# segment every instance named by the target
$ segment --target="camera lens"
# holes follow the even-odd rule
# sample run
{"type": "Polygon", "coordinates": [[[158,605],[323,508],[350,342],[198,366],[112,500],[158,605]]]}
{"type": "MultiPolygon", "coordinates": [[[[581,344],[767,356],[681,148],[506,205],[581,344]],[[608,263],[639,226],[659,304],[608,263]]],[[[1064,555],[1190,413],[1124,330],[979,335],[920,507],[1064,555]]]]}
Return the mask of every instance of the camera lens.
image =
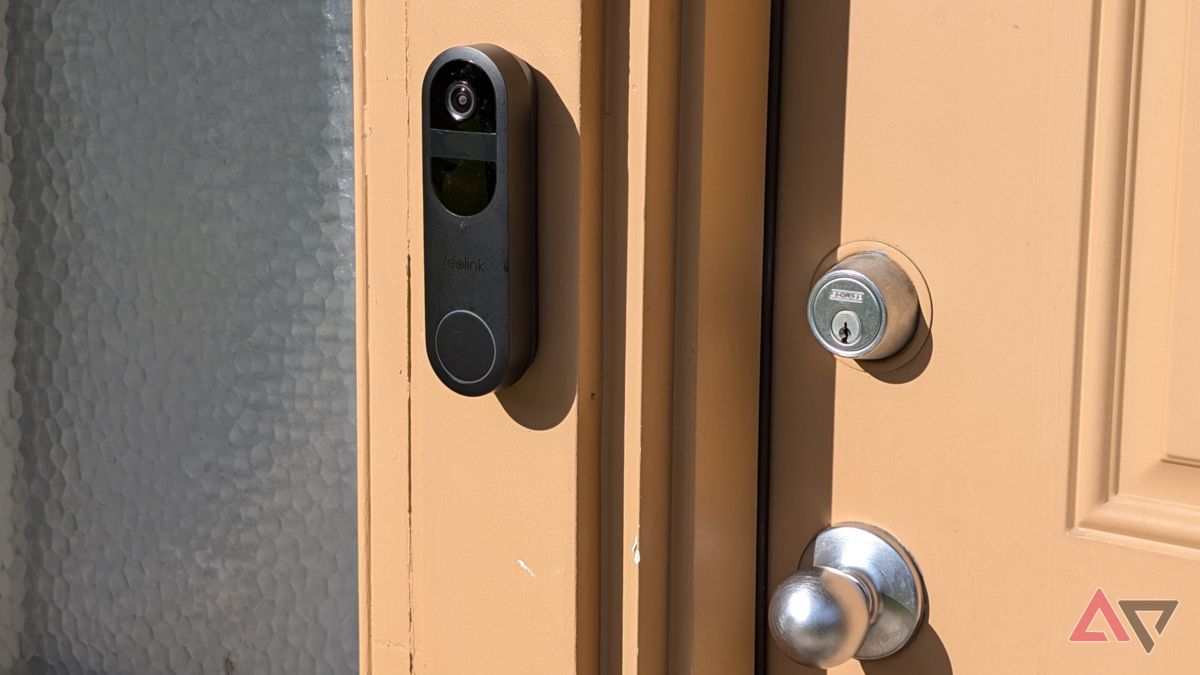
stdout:
{"type": "Polygon", "coordinates": [[[472,116],[476,109],[476,96],[474,90],[467,82],[461,81],[453,83],[448,89],[446,96],[446,106],[452,117],[457,121],[464,121],[472,116]]]}

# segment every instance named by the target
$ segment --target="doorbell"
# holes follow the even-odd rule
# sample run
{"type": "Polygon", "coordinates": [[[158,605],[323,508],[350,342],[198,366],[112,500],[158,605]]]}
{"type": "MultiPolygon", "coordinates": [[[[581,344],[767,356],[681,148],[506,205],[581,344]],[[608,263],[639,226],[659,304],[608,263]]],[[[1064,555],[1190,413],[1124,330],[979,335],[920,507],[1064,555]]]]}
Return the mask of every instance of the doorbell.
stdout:
{"type": "Polygon", "coordinates": [[[452,47],[439,55],[428,68],[423,85],[423,141],[426,346],[429,360],[438,377],[451,389],[463,395],[480,396],[511,385],[520,378],[535,354],[537,332],[536,91],[531,69],[522,60],[493,44],[452,47]]]}

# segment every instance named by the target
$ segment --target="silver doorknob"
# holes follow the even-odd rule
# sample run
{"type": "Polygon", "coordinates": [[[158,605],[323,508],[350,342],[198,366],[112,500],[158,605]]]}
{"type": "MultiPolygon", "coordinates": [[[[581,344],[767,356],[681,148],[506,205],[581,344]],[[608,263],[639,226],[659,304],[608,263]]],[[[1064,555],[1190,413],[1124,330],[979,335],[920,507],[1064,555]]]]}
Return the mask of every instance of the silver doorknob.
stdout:
{"type": "Polygon", "coordinates": [[[927,614],[926,593],[919,569],[906,549],[890,534],[870,525],[847,523],[826,528],[811,542],[802,559],[802,566],[776,589],[769,610],[769,626],[775,641],[790,658],[809,667],[831,668],[853,658],[868,660],[889,656],[908,644],[924,622],[927,614]]]}

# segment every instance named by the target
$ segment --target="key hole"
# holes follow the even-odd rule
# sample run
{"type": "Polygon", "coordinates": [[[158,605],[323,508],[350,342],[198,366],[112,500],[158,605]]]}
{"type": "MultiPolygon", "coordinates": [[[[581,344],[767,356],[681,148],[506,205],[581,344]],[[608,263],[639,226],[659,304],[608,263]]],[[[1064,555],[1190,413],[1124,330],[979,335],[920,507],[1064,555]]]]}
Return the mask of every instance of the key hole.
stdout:
{"type": "Polygon", "coordinates": [[[848,322],[844,320],[839,331],[840,336],[842,344],[849,344],[850,337],[851,335],[851,331],[848,326],[848,322]]]}

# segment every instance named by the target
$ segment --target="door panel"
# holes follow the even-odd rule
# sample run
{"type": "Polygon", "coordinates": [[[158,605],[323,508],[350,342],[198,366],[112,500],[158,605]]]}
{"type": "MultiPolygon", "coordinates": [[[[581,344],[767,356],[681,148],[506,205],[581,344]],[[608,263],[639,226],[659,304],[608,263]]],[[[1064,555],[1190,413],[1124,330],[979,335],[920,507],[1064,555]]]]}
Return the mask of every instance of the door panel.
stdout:
{"type": "Polygon", "coordinates": [[[1089,322],[1082,333],[1085,355],[1095,357],[1083,363],[1084,405],[1079,412],[1082,429],[1112,429],[1111,437],[1081,436],[1078,464],[1073,477],[1077,487],[1076,523],[1100,536],[1126,536],[1146,541],[1200,548],[1200,456],[1195,445],[1199,407],[1200,362],[1187,349],[1200,335],[1187,260],[1200,251],[1200,204],[1192,187],[1200,177],[1200,123],[1195,119],[1200,88],[1200,45],[1193,38],[1200,16],[1187,2],[1148,4],[1141,12],[1141,38],[1128,40],[1135,103],[1127,137],[1130,178],[1116,187],[1127,190],[1131,202],[1123,216],[1106,224],[1110,231],[1091,234],[1090,269],[1120,265],[1115,285],[1085,287],[1085,307],[1118,326],[1113,340],[1103,324],[1089,322]]]}
{"type": "MultiPolygon", "coordinates": [[[[1200,179],[1200,126],[1196,115],[1200,84],[1199,10],[1187,1],[1144,3],[1131,0],[1065,3],[1013,1],[992,3],[792,3],[785,18],[774,377],[770,584],[777,584],[793,570],[805,545],[826,522],[863,521],[888,529],[909,547],[924,572],[930,603],[929,626],[906,651],[883,661],[842,665],[836,672],[1183,672],[1200,657],[1200,644],[1186,638],[1200,628],[1200,592],[1191,580],[1200,572],[1200,471],[1195,445],[1198,368],[1189,348],[1200,332],[1187,262],[1197,254],[1200,199],[1188,187],[1200,179]],[[873,374],[834,361],[808,333],[804,309],[817,263],[841,242],[880,240],[905,252],[919,267],[933,294],[932,337],[920,356],[899,370],[873,374]],[[1117,599],[1180,599],[1182,603],[1149,655],[1137,641],[1073,644],[1067,640],[1097,587],[1117,599]]],[[[772,646],[770,673],[805,672],[772,646]]]]}

